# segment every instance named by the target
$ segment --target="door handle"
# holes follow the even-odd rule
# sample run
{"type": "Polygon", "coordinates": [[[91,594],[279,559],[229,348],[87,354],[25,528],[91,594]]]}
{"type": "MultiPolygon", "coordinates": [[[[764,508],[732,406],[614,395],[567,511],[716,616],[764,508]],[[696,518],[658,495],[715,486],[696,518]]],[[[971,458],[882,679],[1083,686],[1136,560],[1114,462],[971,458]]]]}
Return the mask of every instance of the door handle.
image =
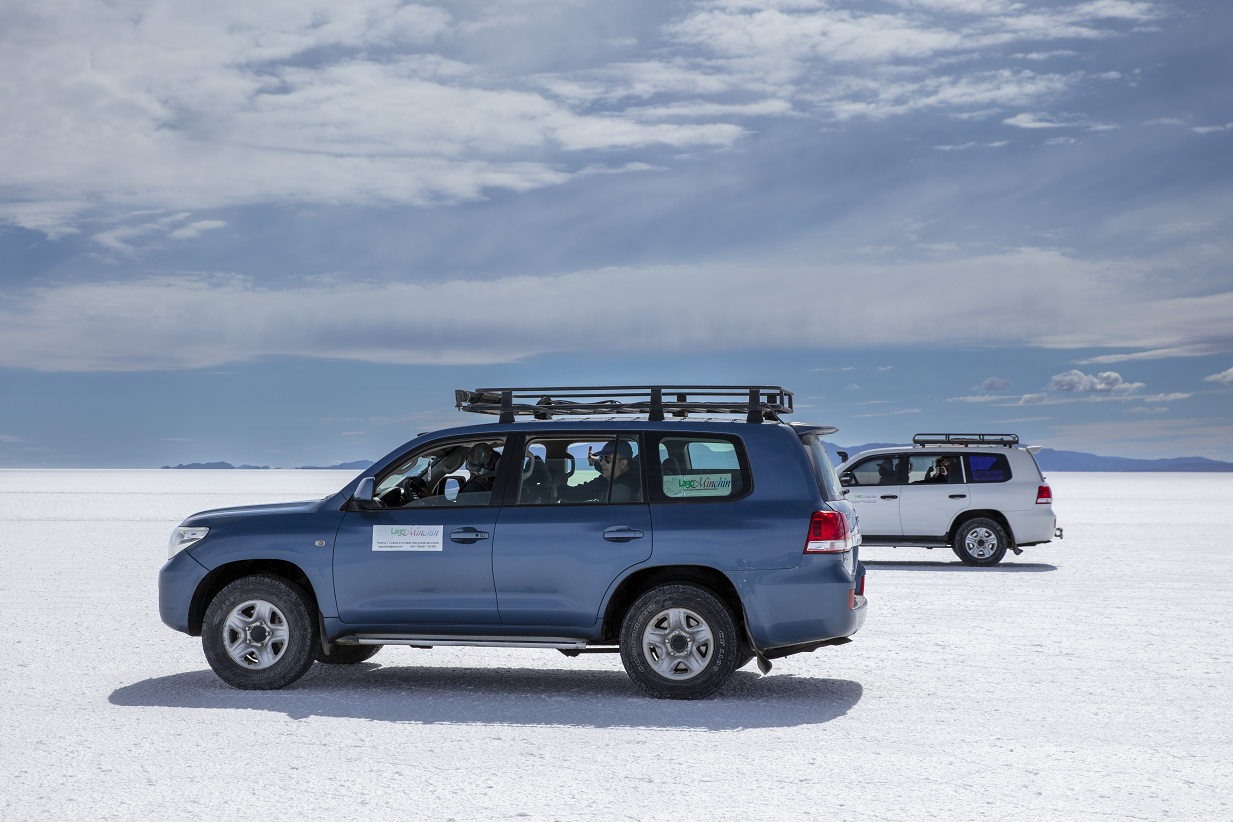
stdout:
{"type": "Polygon", "coordinates": [[[891,499],[896,499],[899,497],[896,495],[881,495],[880,499],[893,500],[891,499]]]}
{"type": "Polygon", "coordinates": [[[607,540],[617,542],[626,542],[635,539],[641,538],[645,535],[643,531],[630,528],[627,526],[617,526],[605,529],[602,536],[607,540]]]}
{"type": "Polygon", "coordinates": [[[955,499],[959,499],[966,498],[967,494],[951,494],[948,498],[955,499]]]}
{"type": "Polygon", "coordinates": [[[450,540],[462,543],[473,543],[480,540],[488,539],[490,535],[485,531],[480,531],[474,528],[469,527],[454,529],[450,534],[450,540]]]}

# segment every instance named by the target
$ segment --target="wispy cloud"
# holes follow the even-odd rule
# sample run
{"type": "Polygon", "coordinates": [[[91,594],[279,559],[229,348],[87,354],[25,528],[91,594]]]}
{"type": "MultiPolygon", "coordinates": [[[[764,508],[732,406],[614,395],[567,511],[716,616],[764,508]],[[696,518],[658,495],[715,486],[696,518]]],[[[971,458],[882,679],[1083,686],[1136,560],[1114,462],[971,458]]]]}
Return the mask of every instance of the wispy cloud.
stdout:
{"type": "Polygon", "coordinates": [[[1012,141],[1005,140],[987,143],[978,143],[974,141],[958,145],[945,145],[933,146],[934,150],[951,151],[964,150],[975,147],[999,147],[1007,145],[1012,141]]]}
{"type": "Polygon", "coordinates": [[[1204,381],[1215,382],[1219,383],[1223,385],[1233,387],[1233,367],[1225,371],[1210,375],[1203,378],[1204,381]]]}
{"type": "Polygon", "coordinates": [[[1055,348],[1063,337],[1035,335],[1082,328],[1085,345],[1128,345],[1127,327],[1148,335],[1141,343],[1224,333],[1233,341],[1222,305],[1233,304],[1233,293],[1187,302],[1143,301],[1110,285],[1138,273],[1070,259],[1055,251],[1022,249],[1010,254],[881,265],[709,265],[608,268],[558,275],[427,282],[314,282],[273,289],[240,276],[175,276],[49,285],[6,293],[0,301],[0,366],[61,370],[137,370],[209,367],[266,356],[290,355],[401,363],[507,363],[537,353],[607,344],[594,330],[591,306],[605,304],[628,318],[628,338],[634,349],[672,351],[818,346],[834,352],[838,345],[939,345],[958,342],[1030,342],[1055,348]],[[846,302],[845,323],[863,329],[860,341],[836,339],[832,318],[799,296],[802,288],[843,288],[846,302]],[[965,323],[939,325],[933,312],[918,310],[940,291],[969,294],[965,323]],[[506,308],[466,335],[457,335],[457,305],[501,305],[506,308]],[[707,313],[683,317],[674,307],[700,293],[711,295],[707,313]],[[416,306],[415,313],[375,311],[373,306],[416,306]],[[1104,307],[1096,318],[1085,307],[1099,303],[1104,307]],[[890,314],[901,319],[891,324],[881,321],[890,314]],[[648,306],[645,293],[661,297],[648,306]],[[1004,275],[990,281],[990,269],[1004,275]],[[1005,305],[1022,306],[1008,315],[1005,305]]]}
{"type": "MultiPolygon", "coordinates": [[[[266,7],[221,0],[209,12],[153,0],[137,15],[126,4],[44,5],[0,28],[0,73],[22,79],[0,88],[0,106],[10,116],[0,167],[10,198],[0,218],[59,238],[79,229],[84,215],[107,206],[197,210],[258,203],[421,205],[482,199],[494,190],[524,192],[565,184],[596,163],[592,153],[725,149],[750,136],[749,118],[814,117],[831,121],[880,120],[923,112],[982,117],[1001,109],[1035,112],[1009,119],[1022,127],[1060,127],[1047,108],[1064,95],[1117,74],[1113,66],[1061,74],[1024,68],[1074,52],[1046,47],[1050,41],[1098,41],[1121,35],[1125,24],[1157,21],[1168,11],[1162,3],[1107,0],[1045,7],[989,0],[902,0],[876,9],[855,1],[703,0],[685,5],[649,39],[624,38],[625,57],[583,62],[567,71],[514,73],[482,46],[494,30],[534,28],[536,10],[521,4],[423,5],[396,0],[314,1],[266,7]]],[[[98,233],[97,243],[116,253],[128,254],[138,234],[119,229],[98,233]]],[[[167,232],[171,239],[192,239],[215,226],[205,219],[167,232]]]]}
{"type": "Polygon", "coordinates": [[[904,409],[879,413],[875,413],[854,415],[854,418],[879,417],[885,416],[920,413],[922,409],[914,408],[910,408],[908,409],[904,409]]]}
{"type": "Polygon", "coordinates": [[[1130,393],[1145,387],[1145,383],[1128,383],[1116,372],[1102,372],[1096,375],[1085,374],[1077,369],[1052,376],[1047,389],[1053,391],[1110,393],[1119,394],[1130,393]]]}

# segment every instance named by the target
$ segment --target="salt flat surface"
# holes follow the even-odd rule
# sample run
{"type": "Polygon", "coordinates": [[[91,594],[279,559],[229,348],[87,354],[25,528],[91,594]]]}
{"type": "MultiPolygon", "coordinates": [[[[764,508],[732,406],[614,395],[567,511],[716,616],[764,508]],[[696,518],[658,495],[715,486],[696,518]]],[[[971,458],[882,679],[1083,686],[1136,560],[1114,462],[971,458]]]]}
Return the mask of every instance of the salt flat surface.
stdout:
{"type": "Polygon", "coordinates": [[[717,697],[697,703],[662,702],[639,697],[614,655],[567,658],[553,651],[385,648],[373,661],[346,671],[316,668],[288,691],[247,693],[225,687],[208,669],[198,641],[164,627],[157,616],[156,577],[170,529],[189,513],[209,507],[325,497],[352,478],[347,471],[0,471],[0,616],[11,646],[0,662],[0,820],[87,819],[642,820],[736,819],[985,820],[1233,819],[1233,546],[1233,476],[1182,474],[1051,474],[1066,540],[1032,548],[994,569],[968,569],[944,550],[866,548],[870,617],[852,644],[778,661],[770,677],[743,669],[717,697]]]}

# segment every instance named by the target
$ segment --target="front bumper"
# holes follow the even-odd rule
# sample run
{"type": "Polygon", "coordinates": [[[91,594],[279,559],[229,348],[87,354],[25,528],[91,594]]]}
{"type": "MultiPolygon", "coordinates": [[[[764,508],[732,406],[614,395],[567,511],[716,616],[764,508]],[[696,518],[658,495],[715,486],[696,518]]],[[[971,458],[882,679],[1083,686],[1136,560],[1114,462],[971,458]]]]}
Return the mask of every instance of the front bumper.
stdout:
{"type": "Polygon", "coordinates": [[[161,620],[170,627],[184,633],[191,634],[190,623],[190,611],[194,595],[198,587],[209,571],[189,555],[187,550],[178,553],[164,564],[159,573],[159,607],[161,620]]]}

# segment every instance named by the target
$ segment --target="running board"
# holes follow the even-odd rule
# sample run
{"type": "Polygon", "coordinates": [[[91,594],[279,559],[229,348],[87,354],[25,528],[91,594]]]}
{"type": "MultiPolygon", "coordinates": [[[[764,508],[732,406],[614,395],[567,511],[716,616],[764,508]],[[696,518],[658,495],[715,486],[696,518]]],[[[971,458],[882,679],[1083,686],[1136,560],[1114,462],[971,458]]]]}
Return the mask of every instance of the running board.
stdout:
{"type": "Polygon", "coordinates": [[[489,636],[375,634],[361,634],[341,637],[334,640],[337,645],[402,645],[424,648],[431,648],[435,646],[458,646],[516,648],[541,648],[546,649],[581,650],[586,648],[587,643],[585,639],[557,637],[489,636]]]}

